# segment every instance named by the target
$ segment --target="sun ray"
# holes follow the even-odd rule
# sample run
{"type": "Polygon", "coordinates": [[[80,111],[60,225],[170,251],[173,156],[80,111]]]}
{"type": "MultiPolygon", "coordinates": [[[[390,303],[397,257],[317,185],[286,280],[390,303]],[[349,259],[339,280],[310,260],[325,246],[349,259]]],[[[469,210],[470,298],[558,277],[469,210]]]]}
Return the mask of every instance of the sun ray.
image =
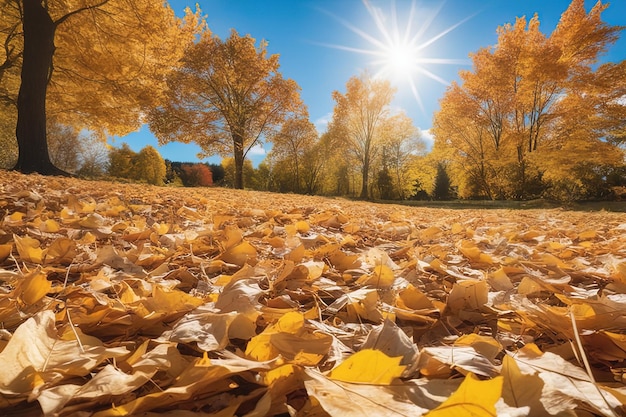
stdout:
{"type": "Polygon", "coordinates": [[[412,0],[406,21],[401,25],[396,2],[392,0],[390,12],[388,15],[368,0],[362,0],[363,5],[373,22],[376,29],[372,34],[348,21],[329,12],[321,10],[368,43],[370,47],[355,47],[333,44],[323,44],[323,46],[373,57],[369,64],[373,68],[375,77],[385,77],[396,85],[403,83],[408,84],[410,90],[422,111],[424,111],[423,102],[420,95],[416,77],[420,75],[444,85],[449,85],[449,82],[439,75],[424,66],[429,65],[467,65],[469,60],[429,57],[423,56],[426,49],[472,18],[478,13],[469,16],[437,33],[433,36],[424,40],[425,34],[434,23],[446,2],[441,2],[433,13],[426,15],[420,25],[417,24],[418,10],[416,0],[412,0]]]}

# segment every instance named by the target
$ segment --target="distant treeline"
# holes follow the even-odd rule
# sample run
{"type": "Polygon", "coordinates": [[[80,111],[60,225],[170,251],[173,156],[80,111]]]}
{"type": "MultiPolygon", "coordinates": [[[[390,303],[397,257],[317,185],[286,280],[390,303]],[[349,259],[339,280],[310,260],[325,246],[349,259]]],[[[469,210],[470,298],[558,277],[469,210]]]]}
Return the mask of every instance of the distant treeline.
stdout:
{"type": "Polygon", "coordinates": [[[204,186],[221,185],[225,176],[225,171],[222,165],[194,162],[180,162],[165,160],[166,166],[166,171],[165,182],[166,184],[190,187],[204,186]]]}

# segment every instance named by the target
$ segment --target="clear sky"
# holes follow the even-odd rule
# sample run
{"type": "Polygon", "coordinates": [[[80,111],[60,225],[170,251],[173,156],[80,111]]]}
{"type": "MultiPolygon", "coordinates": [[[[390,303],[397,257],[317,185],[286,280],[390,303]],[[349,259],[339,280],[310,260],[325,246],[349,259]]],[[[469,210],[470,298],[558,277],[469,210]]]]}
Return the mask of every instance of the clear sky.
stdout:
{"type": "MultiPolygon", "coordinates": [[[[387,70],[380,63],[381,58],[372,53],[381,53],[386,35],[414,38],[413,53],[421,62],[408,64],[416,67],[409,73],[393,73],[393,83],[398,89],[392,106],[403,109],[427,136],[434,114],[448,83],[458,79],[458,70],[471,69],[469,54],[497,42],[496,27],[515,21],[516,17],[525,16],[529,19],[537,12],[544,33],[549,35],[570,3],[568,0],[390,0],[226,0],[198,0],[212,32],[225,39],[233,28],[241,35],[249,34],[258,40],[267,40],[269,53],[280,55],[280,70],[283,76],[295,80],[301,88],[301,96],[308,108],[311,120],[322,134],[335,104],[330,94],[336,90],[344,93],[347,80],[367,69],[372,74],[387,70]]],[[[136,152],[148,144],[155,146],[164,158],[176,161],[197,161],[198,147],[174,143],[159,147],[156,140],[146,126],[139,131],[113,141],[116,146],[126,141],[136,152]]],[[[626,0],[612,0],[602,19],[609,24],[626,26],[626,0]]],[[[602,60],[616,62],[626,59],[626,32],[602,60]]],[[[179,16],[187,5],[195,8],[195,0],[169,0],[172,7],[179,16]]],[[[253,149],[249,156],[256,165],[270,148],[253,149]]],[[[587,11],[595,4],[597,0],[585,0],[587,11]]],[[[219,164],[219,156],[206,160],[219,164]]]]}

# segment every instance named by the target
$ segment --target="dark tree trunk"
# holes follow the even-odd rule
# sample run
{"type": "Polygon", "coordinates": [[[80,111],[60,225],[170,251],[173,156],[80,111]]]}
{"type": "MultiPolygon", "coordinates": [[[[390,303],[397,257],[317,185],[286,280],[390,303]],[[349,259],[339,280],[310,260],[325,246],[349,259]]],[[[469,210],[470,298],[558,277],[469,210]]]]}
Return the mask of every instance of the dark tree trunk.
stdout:
{"type": "Polygon", "coordinates": [[[360,195],[360,198],[367,200],[369,197],[369,189],[368,191],[369,183],[369,170],[370,166],[369,155],[366,155],[364,159],[362,170],[362,187],[360,195]]]}
{"type": "Polygon", "coordinates": [[[233,135],[234,147],[235,174],[234,183],[234,188],[239,189],[244,189],[244,180],[243,175],[244,163],[245,161],[243,147],[244,149],[243,141],[243,137],[237,135],[233,135]]]}
{"type": "Polygon", "coordinates": [[[24,41],[23,61],[21,75],[21,83],[17,101],[18,115],[16,134],[19,151],[18,161],[14,169],[26,173],[36,172],[49,175],[66,173],[52,165],[48,151],[46,131],[46,93],[52,66],[52,60],[55,48],[54,43],[54,38],[56,26],[41,0],[23,0],[23,19],[24,41]]]}

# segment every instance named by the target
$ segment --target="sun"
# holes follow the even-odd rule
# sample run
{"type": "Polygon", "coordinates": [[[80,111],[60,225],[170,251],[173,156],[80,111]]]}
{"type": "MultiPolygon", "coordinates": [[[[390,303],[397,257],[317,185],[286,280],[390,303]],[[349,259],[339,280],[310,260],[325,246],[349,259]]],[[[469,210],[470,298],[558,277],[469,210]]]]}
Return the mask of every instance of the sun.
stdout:
{"type": "Polygon", "coordinates": [[[425,52],[427,47],[438,41],[450,32],[474,16],[472,15],[445,29],[434,36],[424,39],[426,33],[440,11],[442,6],[437,9],[418,26],[418,13],[416,1],[412,1],[410,10],[403,25],[399,24],[398,13],[393,1],[391,7],[390,13],[386,14],[378,7],[374,7],[368,0],[362,1],[377,30],[372,31],[369,24],[364,28],[360,28],[345,20],[331,14],[330,15],[370,44],[371,48],[360,48],[338,45],[325,45],[330,47],[360,54],[371,56],[370,64],[376,77],[386,78],[396,86],[408,85],[420,108],[424,110],[416,80],[418,76],[424,76],[429,79],[447,86],[449,82],[427,68],[433,65],[447,65],[466,64],[466,60],[456,59],[426,57],[425,52]]]}

